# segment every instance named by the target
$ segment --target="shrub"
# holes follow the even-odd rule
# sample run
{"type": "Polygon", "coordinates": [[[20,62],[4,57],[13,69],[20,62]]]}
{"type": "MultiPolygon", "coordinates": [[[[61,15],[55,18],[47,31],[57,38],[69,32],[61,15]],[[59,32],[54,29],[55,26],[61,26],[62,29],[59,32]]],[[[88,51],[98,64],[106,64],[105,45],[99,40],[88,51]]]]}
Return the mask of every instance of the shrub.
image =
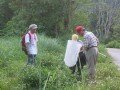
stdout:
{"type": "Polygon", "coordinates": [[[120,42],[115,40],[114,40],[110,42],[106,45],[106,47],[113,48],[120,48],[120,42]]]}
{"type": "Polygon", "coordinates": [[[28,66],[24,68],[21,72],[20,76],[19,76],[22,83],[23,84],[24,84],[26,89],[35,88],[39,88],[40,82],[40,73],[41,73],[39,69],[34,67],[28,66]]]}

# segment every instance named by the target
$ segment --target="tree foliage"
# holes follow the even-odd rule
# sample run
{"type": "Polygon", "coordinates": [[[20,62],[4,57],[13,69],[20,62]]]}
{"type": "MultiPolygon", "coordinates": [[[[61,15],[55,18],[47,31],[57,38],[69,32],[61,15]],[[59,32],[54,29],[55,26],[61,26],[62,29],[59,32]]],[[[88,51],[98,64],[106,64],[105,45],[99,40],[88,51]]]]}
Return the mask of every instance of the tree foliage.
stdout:
{"type": "Polygon", "coordinates": [[[111,39],[108,37],[112,37],[113,40],[119,36],[119,32],[120,26],[119,28],[120,14],[120,1],[118,0],[114,0],[114,2],[111,0],[10,0],[12,1],[6,0],[0,0],[0,20],[1,18],[0,25],[0,35],[9,34],[17,34],[17,35],[22,33],[25,32],[30,24],[35,23],[38,25],[39,29],[38,31],[41,33],[44,33],[49,36],[55,37],[60,35],[67,34],[64,32],[72,33],[70,32],[74,32],[74,27],[77,25],[83,25],[87,28],[95,33],[101,40],[106,39],[111,39]]]}
{"type": "Polygon", "coordinates": [[[9,6],[9,0],[0,0],[0,31],[0,35],[4,35],[2,34],[4,33],[1,29],[3,29],[8,21],[12,18],[13,14],[13,12],[9,6]]]}
{"type": "Polygon", "coordinates": [[[28,26],[32,23],[36,23],[39,27],[40,31],[38,32],[43,32],[51,36],[55,36],[59,35],[59,33],[63,30],[68,28],[69,26],[69,24],[72,13],[71,11],[73,6],[74,6],[74,1],[72,0],[10,0],[12,1],[7,3],[11,10],[13,10],[14,15],[15,16],[11,17],[11,20],[7,22],[3,22],[6,23],[6,28],[3,30],[7,32],[13,31],[10,33],[20,33],[25,31],[28,26]]]}
{"type": "Polygon", "coordinates": [[[114,31],[114,33],[118,33],[120,32],[113,27],[117,27],[116,26],[115,24],[119,24],[120,13],[118,13],[120,9],[120,1],[118,0],[114,0],[114,2],[111,0],[100,0],[98,1],[94,0],[92,1],[94,4],[94,8],[93,6],[91,14],[92,16],[91,25],[92,29],[97,31],[97,33],[101,39],[109,39],[109,37],[111,37],[114,31]]]}

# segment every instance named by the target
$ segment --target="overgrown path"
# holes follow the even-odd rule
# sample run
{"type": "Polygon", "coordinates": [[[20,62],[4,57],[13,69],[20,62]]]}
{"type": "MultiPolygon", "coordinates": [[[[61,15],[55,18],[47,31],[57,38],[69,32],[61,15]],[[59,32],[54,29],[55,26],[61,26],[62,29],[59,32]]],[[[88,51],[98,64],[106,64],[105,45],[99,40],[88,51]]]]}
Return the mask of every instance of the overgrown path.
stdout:
{"type": "Polygon", "coordinates": [[[113,62],[117,65],[119,70],[120,70],[120,49],[111,48],[107,48],[108,54],[113,58],[113,62]]]}

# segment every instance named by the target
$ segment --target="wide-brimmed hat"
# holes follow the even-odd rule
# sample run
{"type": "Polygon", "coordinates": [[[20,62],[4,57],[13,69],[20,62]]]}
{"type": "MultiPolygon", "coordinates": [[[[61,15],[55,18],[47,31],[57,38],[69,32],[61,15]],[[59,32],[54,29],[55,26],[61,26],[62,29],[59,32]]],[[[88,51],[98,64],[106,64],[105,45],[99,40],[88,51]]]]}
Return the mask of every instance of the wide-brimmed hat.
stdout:
{"type": "Polygon", "coordinates": [[[31,24],[28,29],[30,30],[35,29],[37,29],[38,28],[36,24],[31,24]]]}

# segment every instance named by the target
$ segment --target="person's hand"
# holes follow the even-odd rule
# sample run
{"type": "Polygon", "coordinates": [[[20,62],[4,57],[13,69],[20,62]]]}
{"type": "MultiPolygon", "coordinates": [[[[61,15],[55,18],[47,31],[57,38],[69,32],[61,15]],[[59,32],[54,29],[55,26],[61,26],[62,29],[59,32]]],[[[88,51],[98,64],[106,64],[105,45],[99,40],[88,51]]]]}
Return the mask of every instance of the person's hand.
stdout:
{"type": "Polygon", "coordinates": [[[83,51],[84,49],[83,45],[80,49],[80,51],[83,51]]]}
{"type": "Polygon", "coordinates": [[[84,50],[87,51],[90,49],[88,47],[84,47],[84,50]]]}

